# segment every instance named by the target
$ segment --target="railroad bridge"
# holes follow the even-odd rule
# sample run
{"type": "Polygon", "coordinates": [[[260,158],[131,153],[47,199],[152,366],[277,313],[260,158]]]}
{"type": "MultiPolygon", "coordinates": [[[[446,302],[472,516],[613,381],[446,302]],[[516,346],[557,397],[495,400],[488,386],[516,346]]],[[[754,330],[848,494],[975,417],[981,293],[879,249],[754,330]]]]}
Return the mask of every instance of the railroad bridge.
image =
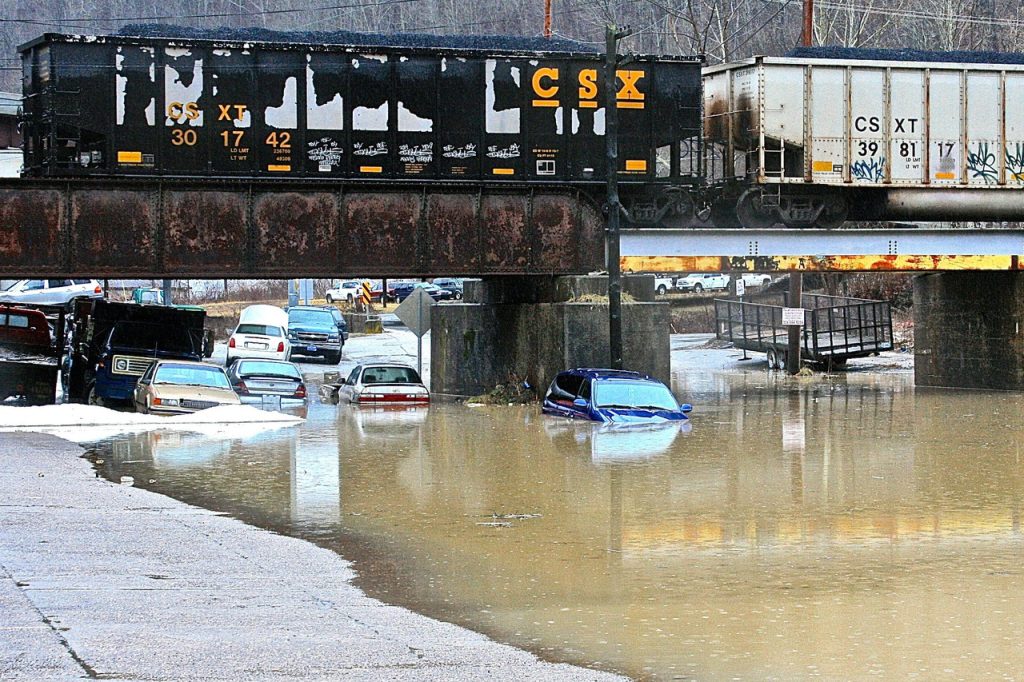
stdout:
{"type": "MultiPolygon", "coordinates": [[[[607,309],[597,304],[570,303],[585,293],[605,293],[606,280],[574,276],[605,269],[604,218],[598,205],[584,192],[548,186],[467,188],[441,185],[406,187],[398,183],[326,185],[246,180],[79,179],[9,179],[0,182],[0,277],[72,277],[237,278],[458,275],[484,278],[465,303],[435,308],[432,339],[433,389],[443,393],[478,393],[506,379],[510,371],[540,384],[563,365],[607,365],[607,309]]],[[[637,273],[719,271],[894,271],[934,273],[915,282],[917,384],[1024,390],[1024,276],[1024,230],[931,230],[903,226],[870,230],[824,230],[660,229],[624,230],[621,248],[623,270],[637,273]]],[[[669,373],[668,308],[654,301],[652,278],[627,278],[626,289],[638,303],[624,307],[624,364],[667,379],[669,373]]]]}

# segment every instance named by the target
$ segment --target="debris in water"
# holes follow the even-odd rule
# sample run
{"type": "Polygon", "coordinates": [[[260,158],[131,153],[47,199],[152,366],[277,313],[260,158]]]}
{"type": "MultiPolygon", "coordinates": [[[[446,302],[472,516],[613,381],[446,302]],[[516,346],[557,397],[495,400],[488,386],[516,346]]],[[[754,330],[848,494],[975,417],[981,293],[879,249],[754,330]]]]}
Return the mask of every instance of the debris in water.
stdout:
{"type": "Polygon", "coordinates": [[[510,520],[540,518],[543,514],[535,513],[521,513],[501,514],[495,513],[490,514],[488,518],[510,520]]]}
{"type": "Polygon", "coordinates": [[[496,522],[478,522],[476,525],[491,527],[512,527],[513,523],[506,521],[498,521],[496,522]]]}
{"type": "Polygon", "coordinates": [[[134,485],[134,478],[131,476],[120,476],[120,484],[130,486],[134,485]]]}
{"type": "Polygon", "coordinates": [[[471,398],[466,401],[468,405],[505,405],[528,404],[537,402],[537,395],[528,380],[513,373],[509,373],[506,383],[496,385],[489,393],[471,398]]]}

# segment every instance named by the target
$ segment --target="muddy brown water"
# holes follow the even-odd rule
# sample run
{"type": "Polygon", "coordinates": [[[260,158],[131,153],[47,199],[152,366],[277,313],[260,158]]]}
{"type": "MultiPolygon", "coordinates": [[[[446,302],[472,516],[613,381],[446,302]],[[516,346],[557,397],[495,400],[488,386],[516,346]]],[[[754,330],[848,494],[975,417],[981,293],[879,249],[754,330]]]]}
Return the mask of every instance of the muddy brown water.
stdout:
{"type": "Polygon", "coordinates": [[[125,474],[152,490],[334,549],[355,564],[359,586],[372,596],[472,628],[551,659],[617,671],[642,679],[967,679],[1017,677],[1024,668],[1024,538],[1022,532],[1024,397],[1018,394],[914,390],[911,372],[860,373],[797,380],[758,371],[677,372],[674,389],[696,405],[691,427],[615,430],[543,416],[537,407],[470,407],[438,403],[426,409],[387,410],[311,404],[304,426],[233,438],[162,432],[125,436],[97,444],[98,470],[115,481],[125,474]]]}

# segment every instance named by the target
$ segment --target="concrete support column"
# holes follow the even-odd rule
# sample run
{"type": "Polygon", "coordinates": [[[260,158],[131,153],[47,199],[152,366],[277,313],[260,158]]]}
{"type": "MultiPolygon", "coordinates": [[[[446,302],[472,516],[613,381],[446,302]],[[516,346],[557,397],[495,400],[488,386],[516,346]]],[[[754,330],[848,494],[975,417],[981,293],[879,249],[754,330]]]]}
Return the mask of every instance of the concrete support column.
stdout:
{"type": "Polygon", "coordinates": [[[1024,272],[947,272],[919,276],[914,279],[915,360],[915,383],[919,386],[1013,390],[1024,390],[1024,272]]]}
{"type": "MultiPolygon", "coordinates": [[[[541,394],[559,370],[578,366],[605,367],[609,365],[608,301],[590,300],[607,294],[607,276],[579,277],[505,277],[465,282],[463,303],[433,307],[431,324],[431,390],[436,393],[458,395],[480,395],[513,376],[528,381],[541,394]]],[[[654,279],[650,276],[624,277],[624,291],[637,302],[623,303],[623,355],[626,368],[644,372],[667,382],[670,378],[669,305],[654,302],[654,279]]]]}

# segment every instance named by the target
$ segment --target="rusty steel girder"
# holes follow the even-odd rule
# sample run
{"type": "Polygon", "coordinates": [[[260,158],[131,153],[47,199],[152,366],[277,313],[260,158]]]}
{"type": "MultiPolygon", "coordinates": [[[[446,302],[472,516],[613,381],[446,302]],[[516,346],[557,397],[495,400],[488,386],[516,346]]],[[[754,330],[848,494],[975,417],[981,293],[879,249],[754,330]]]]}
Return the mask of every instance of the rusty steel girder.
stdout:
{"type": "Polygon", "coordinates": [[[278,277],[551,275],[580,274],[604,267],[604,218],[590,196],[575,189],[514,187],[488,188],[472,185],[357,185],[263,182],[237,179],[167,180],[135,179],[0,180],[0,278],[36,277],[271,278],[278,277]]]}

